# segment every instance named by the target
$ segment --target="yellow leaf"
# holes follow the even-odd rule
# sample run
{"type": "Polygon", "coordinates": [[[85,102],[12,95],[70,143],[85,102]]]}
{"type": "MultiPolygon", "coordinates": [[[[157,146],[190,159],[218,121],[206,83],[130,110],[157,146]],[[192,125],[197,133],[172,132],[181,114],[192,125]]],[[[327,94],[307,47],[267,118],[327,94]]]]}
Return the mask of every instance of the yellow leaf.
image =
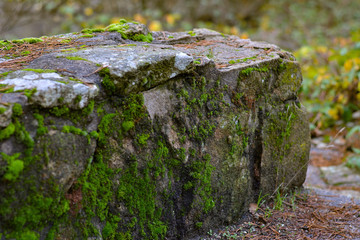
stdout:
{"type": "Polygon", "coordinates": [[[261,18],[260,25],[260,29],[265,30],[269,30],[270,28],[270,18],[269,16],[265,16],[261,18]]]}
{"type": "Polygon", "coordinates": [[[316,48],[317,52],[322,53],[326,53],[327,51],[327,47],[325,46],[319,46],[316,48]]]}
{"type": "Polygon", "coordinates": [[[110,22],[111,24],[118,23],[119,23],[119,22],[121,18],[117,17],[112,17],[114,18],[111,18],[110,22]]]}
{"type": "Polygon", "coordinates": [[[133,18],[134,18],[134,20],[140,23],[145,24],[147,23],[147,21],[141,14],[137,13],[138,14],[135,14],[133,18]]]}
{"type": "Polygon", "coordinates": [[[337,102],[341,103],[345,103],[346,99],[345,100],[344,94],[339,94],[338,97],[337,102]]]}
{"type": "Polygon", "coordinates": [[[151,21],[150,26],[149,24],[149,29],[152,31],[158,31],[162,30],[162,26],[160,22],[155,20],[156,21],[151,21]]]}
{"type": "Polygon", "coordinates": [[[90,7],[86,7],[84,10],[84,14],[87,16],[89,16],[93,15],[94,12],[92,8],[90,7]]]}
{"type": "Polygon", "coordinates": [[[242,33],[240,36],[241,39],[248,39],[249,37],[250,36],[246,33],[242,33]]]}
{"type": "Polygon", "coordinates": [[[338,115],[338,109],[334,108],[330,109],[328,111],[329,116],[333,118],[334,120],[338,120],[339,116],[338,115]]]}
{"type": "Polygon", "coordinates": [[[170,25],[173,26],[175,23],[175,16],[172,14],[166,14],[165,17],[166,22],[170,25]]]}
{"type": "Polygon", "coordinates": [[[233,35],[239,35],[240,31],[239,30],[236,26],[232,26],[230,29],[230,33],[233,35]]]}
{"type": "Polygon", "coordinates": [[[344,68],[346,72],[348,72],[352,69],[353,63],[353,59],[348,59],[344,64],[344,68]]]}

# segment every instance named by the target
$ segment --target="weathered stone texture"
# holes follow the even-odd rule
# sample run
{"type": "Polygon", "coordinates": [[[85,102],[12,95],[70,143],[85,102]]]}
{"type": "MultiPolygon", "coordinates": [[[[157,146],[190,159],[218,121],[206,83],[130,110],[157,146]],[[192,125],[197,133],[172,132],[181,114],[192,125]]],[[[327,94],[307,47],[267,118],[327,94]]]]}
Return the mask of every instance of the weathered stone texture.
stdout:
{"type": "MultiPolygon", "coordinates": [[[[2,93],[0,106],[0,150],[0,239],[107,239],[183,239],[223,224],[229,224],[239,219],[248,209],[249,204],[256,201],[260,193],[272,195],[279,189],[284,191],[301,186],[305,179],[310,143],[310,137],[306,113],[296,96],[302,80],[300,67],[292,55],[271,44],[225,35],[204,28],[185,33],[154,32],[152,43],[129,40],[149,33],[144,26],[131,23],[128,32],[94,32],[91,39],[78,38],[79,43],[87,45],[74,51],[56,51],[44,55],[30,62],[27,71],[19,70],[3,75],[0,81],[2,89],[13,88],[2,93]]],[[[67,37],[78,37],[82,34],[71,34],[67,37]]]]}

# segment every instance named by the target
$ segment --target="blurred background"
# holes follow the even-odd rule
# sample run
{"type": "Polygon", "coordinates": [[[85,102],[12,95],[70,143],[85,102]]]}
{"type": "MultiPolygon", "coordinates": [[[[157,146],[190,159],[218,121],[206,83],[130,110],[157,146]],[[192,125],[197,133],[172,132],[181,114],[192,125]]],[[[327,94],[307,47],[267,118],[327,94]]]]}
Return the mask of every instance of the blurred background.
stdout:
{"type": "Polygon", "coordinates": [[[360,171],[360,12],[360,0],[197,0],[79,0],[0,0],[0,39],[9,39],[40,36],[79,31],[84,28],[93,27],[104,27],[123,18],[144,23],[153,31],[186,31],[196,28],[209,28],[221,32],[255,40],[261,40],[274,43],[285,49],[293,52],[302,66],[304,82],[300,93],[302,102],[308,110],[313,140],[312,162],[319,166],[344,165],[351,169],[360,171]],[[323,155],[319,154],[321,147],[327,149],[323,155]]]}

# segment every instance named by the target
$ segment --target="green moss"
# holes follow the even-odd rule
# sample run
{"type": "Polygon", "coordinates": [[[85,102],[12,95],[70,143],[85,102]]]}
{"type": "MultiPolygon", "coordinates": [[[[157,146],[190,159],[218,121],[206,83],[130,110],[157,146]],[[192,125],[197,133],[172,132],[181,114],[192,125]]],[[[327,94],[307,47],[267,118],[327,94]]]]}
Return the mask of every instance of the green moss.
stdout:
{"type": "Polygon", "coordinates": [[[109,134],[112,129],[110,127],[113,120],[117,114],[113,113],[111,113],[106,115],[101,119],[100,125],[99,123],[98,127],[99,131],[99,136],[98,141],[100,145],[105,145],[106,143],[107,138],[106,135],[109,134]]]}
{"type": "Polygon", "coordinates": [[[41,136],[47,133],[48,131],[47,127],[45,126],[44,125],[44,117],[41,115],[37,113],[34,113],[33,115],[36,120],[38,121],[37,136],[41,136]]]}
{"type": "Polygon", "coordinates": [[[87,116],[88,116],[93,112],[95,104],[95,101],[94,100],[90,100],[88,104],[84,109],[83,107],[82,113],[87,116]]]}
{"type": "Polygon", "coordinates": [[[24,165],[23,161],[18,159],[20,155],[20,153],[15,153],[14,155],[10,156],[2,152],[0,153],[3,159],[7,161],[7,168],[3,178],[9,181],[13,181],[17,179],[19,175],[22,171],[24,169],[24,165]]]}
{"type": "Polygon", "coordinates": [[[192,31],[188,31],[187,33],[191,36],[195,36],[197,34],[192,31]]]}
{"type": "Polygon", "coordinates": [[[14,103],[12,110],[13,112],[13,116],[16,117],[21,116],[23,113],[22,106],[18,103],[14,103]]]}
{"type": "Polygon", "coordinates": [[[132,121],[124,121],[122,124],[122,129],[125,131],[123,132],[127,132],[135,126],[134,122],[132,121]]]}
{"type": "Polygon", "coordinates": [[[61,52],[69,53],[73,53],[79,51],[78,49],[74,48],[68,48],[64,49],[61,49],[61,52]]]}
{"type": "Polygon", "coordinates": [[[142,134],[140,135],[139,135],[137,140],[139,144],[139,145],[144,146],[148,145],[147,144],[147,141],[150,136],[149,134],[142,134]]]}
{"type": "Polygon", "coordinates": [[[2,78],[7,76],[9,76],[7,75],[11,73],[15,71],[7,71],[9,72],[0,73],[0,78],[2,78]]]}
{"type": "Polygon", "coordinates": [[[255,71],[260,72],[267,72],[270,70],[266,67],[260,68],[255,68],[249,67],[251,68],[247,68],[241,71],[241,74],[248,76],[249,76],[251,72],[255,71]]]}
{"type": "Polygon", "coordinates": [[[102,32],[106,31],[102,28],[86,28],[82,30],[81,33],[90,34],[95,33],[102,32]]]}
{"type": "Polygon", "coordinates": [[[29,189],[28,196],[24,199],[22,199],[23,205],[15,209],[11,209],[9,204],[3,201],[1,205],[5,207],[6,204],[8,208],[1,208],[0,215],[4,216],[4,212],[11,211],[11,220],[7,216],[5,219],[6,228],[5,232],[8,239],[39,239],[39,234],[35,231],[36,229],[40,230],[48,224],[64,215],[69,209],[69,205],[68,201],[61,197],[59,197],[59,189],[54,189],[52,193],[53,197],[43,195],[42,191],[33,187],[29,189]]]}
{"type": "Polygon", "coordinates": [[[190,168],[191,170],[190,175],[194,180],[194,184],[195,188],[194,193],[198,196],[191,205],[195,208],[199,207],[201,208],[206,215],[215,206],[215,202],[212,197],[211,177],[212,171],[216,169],[210,164],[211,158],[210,154],[205,154],[202,160],[196,160],[191,163],[190,168]]]}
{"type": "MultiPolygon", "coordinates": [[[[114,171],[108,167],[103,162],[102,156],[98,154],[95,162],[88,166],[88,167],[84,174],[80,177],[78,181],[82,188],[83,198],[83,206],[89,220],[90,221],[86,221],[86,228],[83,229],[85,237],[89,237],[89,235],[99,235],[97,229],[91,224],[90,219],[95,216],[99,217],[100,221],[110,220],[113,215],[109,211],[109,203],[113,197],[113,184],[112,179],[114,175],[114,171]]],[[[109,222],[111,228],[116,227],[115,223],[121,220],[115,217],[112,222],[109,222]]],[[[105,234],[111,235],[112,231],[108,226],[105,230],[105,234]]]]}
{"type": "Polygon", "coordinates": [[[14,47],[14,44],[11,44],[11,42],[6,40],[0,40],[0,45],[1,49],[5,50],[9,50],[14,47]]]}
{"type": "MultiPolygon", "coordinates": [[[[162,213],[161,209],[156,206],[155,201],[156,197],[155,184],[154,180],[150,177],[150,170],[148,167],[139,173],[137,162],[133,161],[129,167],[121,175],[120,184],[118,190],[117,197],[125,202],[130,214],[138,217],[136,222],[140,227],[140,233],[144,239],[163,239],[167,231],[166,224],[160,220],[162,213]],[[148,235],[145,233],[148,232],[148,235]]],[[[154,168],[154,162],[151,163],[150,168],[154,168]]]]}
{"type": "Polygon", "coordinates": [[[63,106],[61,107],[55,107],[49,110],[50,113],[58,117],[60,117],[60,116],[68,114],[70,111],[68,107],[67,106],[63,106]]]}
{"type": "Polygon", "coordinates": [[[64,57],[69,60],[73,60],[77,61],[80,60],[85,61],[89,61],[86,59],[81,57],[73,56],[66,56],[68,57],[64,57]]]}
{"type": "MultiPolygon", "coordinates": [[[[104,29],[105,31],[116,32],[120,33],[123,39],[128,39],[136,41],[149,42],[149,43],[153,41],[153,38],[151,33],[146,34],[148,35],[140,34],[129,34],[131,33],[127,31],[129,28],[128,22],[126,20],[122,19],[119,23],[115,23],[108,26],[104,29]]],[[[131,22],[136,24],[138,24],[135,22],[131,22]]]]}
{"type": "Polygon", "coordinates": [[[146,42],[151,43],[153,40],[152,34],[150,33],[146,34],[148,35],[140,34],[136,34],[132,36],[129,37],[129,39],[136,41],[146,42]]]}
{"type": "Polygon", "coordinates": [[[231,64],[240,63],[244,63],[250,60],[255,60],[257,58],[257,54],[256,56],[243,58],[241,59],[231,60],[227,63],[231,64]]]}
{"type": "Polygon", "coordinates": [[[10,93],[14,92],[14,86],[12,85],[0,84],[0,93],[10,93]]]}
{"type": "Polygon", "coordinates": [[[91,38],[95,36],[96,35],[89,34],[85,34],[81,36],[78,37],[81,38],[91,38]]]}
{"type": "Polygon", "coordinates": [[[15,125],[12,123],[11,123],[5,128],[0,130],[0,141],[4,140],[8,138],[14,134],[15,130],[15,125]]]}
{"type": "Polygon", "coordinates": [[[69,80],[79,83],[83,84],[83,82],[79,79],[73,77],[69,77],[68,76],[69,80]]]}
{"type": "Polygon", "coordinates": [[[70,38],[65,38],[67,39],[62,39],[60,42],[60,43],[65,44],[71,43],[70,42],[74,39],[70,38]]]}
{"type": "Polygon", "coordinates": [[[116,87],[110,75],[110,72],[108,68],[103,68],[99,73],[102,78],[102,84],[107,92],[110,94],[115,94],[116,92],[116,87]]]}
{"type": "Polygon", "coordinates": [[[23,124],[17,119],[13,120],[15,127],[15,135],[17,139],[18,140],[24,144],[27,148],[32,150],[32,149],[34,146],[34,141],[27,130],[25,128],[23,124]]]}
{"type": "Polygon", "coordinates": [[[0,114],[3,114],[7,109],[8,108],[0,107],[0,114]]]}
{"type": "Polygon", "coordinates": [[[25,68],[27,69],[22,69],[22,71],[30,71],[38,73],[55,73],[56,71],[57,70],[45,69],[37,69],[25,68]]]}
{"type": "Polygon", "coordinates": [[[30,54],[32,52],[28,51],[22,51],[21,54],[22,56],[26,56],[30,54]]]}
{"type": "Polygon", "coordinates": [[[64,127],[63,125],[62,132],[67,133],[72,133],[77,135],[86,136],[89,134],[87,132],[82,130],[82,129],[74,127],[75,126],[71,126],[65,125],[64,127]]]}
{"type": "Polygon", "coordinates": [[[31,98],[37,91],[37,89],[35,88],[31,89],[25,89],[24,91],[24,95],[29,99],[27,100],[31,100],[31,98]]]}
{"type": "Polygon", "coordinates": [[[12,43],[16,43],[20,44],[27,43],[31,44],[41,42],[45,41],[44,40],[40,38],[24,38],[22,39],[12,40],[12,43]]]}
{"type": "Polygon", "coordinates": [[[198,229],[202,228],[203,224],[203,222],[197,222],[195,225],[196,228],[198,229]]]}

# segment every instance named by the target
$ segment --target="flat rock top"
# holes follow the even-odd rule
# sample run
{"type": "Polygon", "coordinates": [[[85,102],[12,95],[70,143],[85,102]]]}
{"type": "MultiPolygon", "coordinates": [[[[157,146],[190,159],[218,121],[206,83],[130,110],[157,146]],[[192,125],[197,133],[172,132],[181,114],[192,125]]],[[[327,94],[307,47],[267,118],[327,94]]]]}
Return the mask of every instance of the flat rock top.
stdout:
{"type": "Polygon", "coordinates": [[[145,25],[123,21],[118,24],[113,24],[104,29],[87,29],[82,32],[37,39],[32,38],[14,41],[0,41],[0,46],[2,50],[0,54],[0,93],[11,96],[3,96],[3,101],[10,102],[19,102],[19,96],[13,93],[25,94],[28,98],[27,104],[38,104],[45,108],[54,107],[65,104],[69,107],[76,109],[85,107],[89,101],[99,95],[103,86],[110,90],[111,94],[125,96],[131,93],[147,90],[163,83],[181,74],[190,72],[197,68],[210,66],[217,71],[223,72],[237,70],[279,58],[283,58],[293,61],[293,56],[274,45],[262,42],[257,42],[223,34],[206,29],[194,29],[193,31],[172,33],[168,32],[149,32],[145,25]],[[104,76],[111,76],[112,82],[105,82],[104,76]],[[105,69],[109,69],[105,73],[99,74],[105,69]]]}

